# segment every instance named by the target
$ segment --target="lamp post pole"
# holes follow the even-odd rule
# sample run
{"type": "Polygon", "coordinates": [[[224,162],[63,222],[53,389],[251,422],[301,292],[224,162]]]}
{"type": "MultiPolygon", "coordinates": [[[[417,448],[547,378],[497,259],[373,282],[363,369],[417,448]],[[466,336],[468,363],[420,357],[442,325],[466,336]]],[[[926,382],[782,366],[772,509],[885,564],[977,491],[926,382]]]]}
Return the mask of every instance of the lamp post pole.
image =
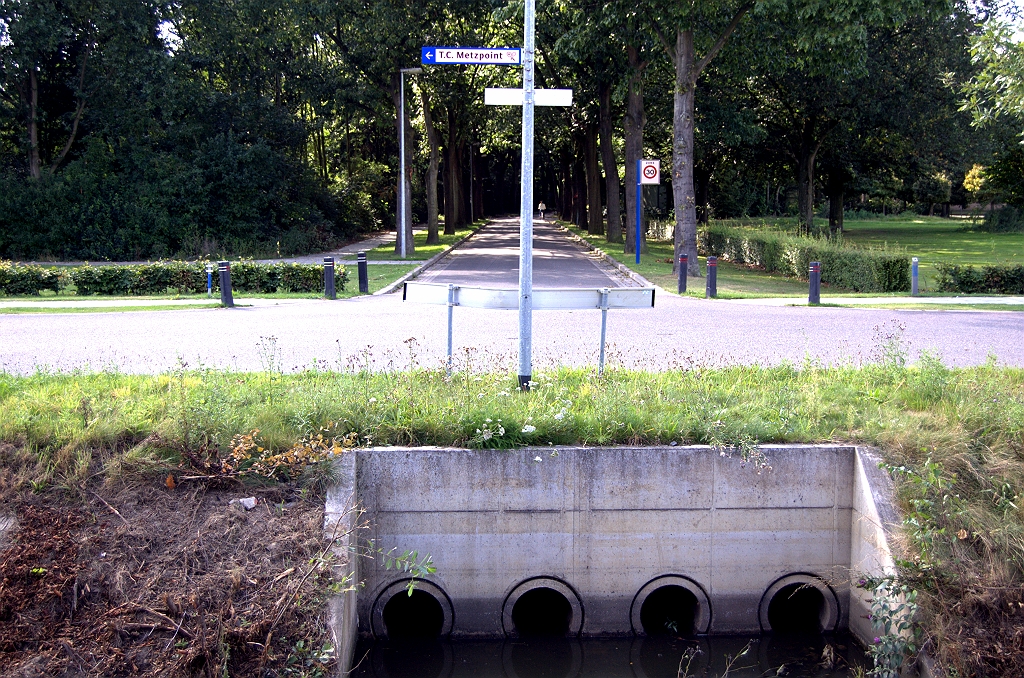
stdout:
{"type": "Polygon", "coordinates": [[[405,68],[400,70],[400,91],[399,124],[400,164],[398,199],[398,232],[399,254],[401,259],[405,259],[407,255],[407,212],[408,204],[407,181],[405,164],[405,112],[404,77],[405,73],[416,74],[423,72],[421,68],[405,68]]]}

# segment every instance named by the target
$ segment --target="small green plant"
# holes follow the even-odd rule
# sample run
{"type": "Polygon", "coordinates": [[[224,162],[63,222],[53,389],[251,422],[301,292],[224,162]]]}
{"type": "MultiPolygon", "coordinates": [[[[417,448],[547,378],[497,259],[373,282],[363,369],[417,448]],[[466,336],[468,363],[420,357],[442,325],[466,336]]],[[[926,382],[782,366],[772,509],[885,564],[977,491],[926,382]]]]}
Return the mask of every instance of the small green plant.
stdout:
{"type": "Polygon", "coordinates": [[[904,584],[900,584],[892,577],[874,579],[865,579],[860,582],[860,587],[871,590],[871,618],[873,629],[877,633],[868,649],[873,661],[873,668],[868,674],[880,678],[899,678],[901,669],[907,657],[916,652],[919,632],[914,623],[914,618],[918,609],[917,600],[917,592],[904,584]]]}
{"type": "Polygon", "coordinates": [[[957,477],[955,473],[946,475],[942,466],[928,457],[918,471],[904,466],[887,466],[892,475],[904,481],[903,491],[910,509],[904,514],[903,525],[907,532],[918,544],[920,556],[915,562],[900,562],[904,567],[930,569],[941,561],[947,541],[965,536],[958,527],[966,521],[966,501],[953,490],[957,477]],[[959,533],[950,537],[951,532],[959,533]]]}

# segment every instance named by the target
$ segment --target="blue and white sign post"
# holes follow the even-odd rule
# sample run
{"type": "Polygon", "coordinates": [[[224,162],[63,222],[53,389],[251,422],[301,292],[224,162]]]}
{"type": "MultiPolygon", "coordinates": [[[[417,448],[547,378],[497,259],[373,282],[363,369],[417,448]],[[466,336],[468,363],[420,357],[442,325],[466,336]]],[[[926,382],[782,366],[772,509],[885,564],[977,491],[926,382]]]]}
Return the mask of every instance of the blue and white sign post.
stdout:
{"type": "Polygon", "coordinates": [[[648,184],[660,184],[660,160],[637,160],[637,172],[636,201],[635,212],[636,216],[635,233],[635,263],[640,264],[642,235],[642,186],[648,184]]]}

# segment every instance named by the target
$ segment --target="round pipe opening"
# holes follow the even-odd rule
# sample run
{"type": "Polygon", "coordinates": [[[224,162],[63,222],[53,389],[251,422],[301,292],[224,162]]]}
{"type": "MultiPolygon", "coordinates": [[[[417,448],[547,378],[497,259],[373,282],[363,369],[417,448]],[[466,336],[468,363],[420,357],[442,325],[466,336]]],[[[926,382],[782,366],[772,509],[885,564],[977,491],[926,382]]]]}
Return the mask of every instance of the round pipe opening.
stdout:
{"type": "Polygon", "coordinates": [[[648,582],[637,592],[630,609],[630,623],[635,634],[647,636],[678,637],[687,638],[708,633],[711,622],[711,607],[709,598],[702,586],[690,578],[678,575],[662,575],[648,582]]]}
{"type": "Polygon", "coordinates": [[[658,588],[648,594],[641,605],[640,614],[641,625],[644,633],[649,636],[669,635],[683,637],[690,637],[694,635],[697,621],[700,611],[700,605],[695,595],[688,589],[678,585],[666,585],[658,588]]]}
{"type": "Polygon", "coordinates": [[[572,608],[566,597],[560,592],[548,587],[538,587],[523,593],[514,604],[512,610],[512,621],[517,637],[542,637],[553,638],[564,637],[568,634],[572,616],[572,608]]]}
{"type": "Polygon", "coordinates": [[[547,577],[537,577],[520,583],[514,587],[506,597],[502,611],[502,626],[506,635],[513,637],[552,638],[562,638],[580,635],[583,625],[583,608],[578,596],[570,586],[559,580],[547,577]]]}
{"type": "Polygon", "coordinates": [[[798,574],[784,577],[778,580],[767,590],[762,599],[759,615],[763,630],[786,634],[816,634],[835,631],[839,623],[840,613],[838,600],[835,594],[825,581],[816,576],[798,574]]]}
{"type": "Polygon", "coordinates": [[[417,579],[410,595],[409,586],[410,581],[406,579],[393,582],[379,592],[371,609],[370,622],[372,632],[376,638],[430,640],[449,635],[452,630],[454,617],[451,602],[441,588],[431,582],[417,579]]]}
{"type": "Polygon", "coordinates": [[[434,639],[441,635],[444,624],[444,611],[435,597],[420,589],[414,589],[410,594],[405,591],[395,593],[384,606],[382,616],[388,638],[393,639],[415,638],[420,639],[434,639]]]}

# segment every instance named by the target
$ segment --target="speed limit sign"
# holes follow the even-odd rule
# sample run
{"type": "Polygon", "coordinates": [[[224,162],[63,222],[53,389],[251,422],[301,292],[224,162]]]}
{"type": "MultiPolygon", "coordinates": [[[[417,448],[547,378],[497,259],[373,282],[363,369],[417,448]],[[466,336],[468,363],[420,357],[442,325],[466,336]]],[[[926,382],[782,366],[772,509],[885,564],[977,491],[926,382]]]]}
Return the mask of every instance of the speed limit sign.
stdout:
{"type": "Polygon", "coordinates": [[[641,160],[640,179],[640,184],[660,184],[660,160],[641,160]]]}

